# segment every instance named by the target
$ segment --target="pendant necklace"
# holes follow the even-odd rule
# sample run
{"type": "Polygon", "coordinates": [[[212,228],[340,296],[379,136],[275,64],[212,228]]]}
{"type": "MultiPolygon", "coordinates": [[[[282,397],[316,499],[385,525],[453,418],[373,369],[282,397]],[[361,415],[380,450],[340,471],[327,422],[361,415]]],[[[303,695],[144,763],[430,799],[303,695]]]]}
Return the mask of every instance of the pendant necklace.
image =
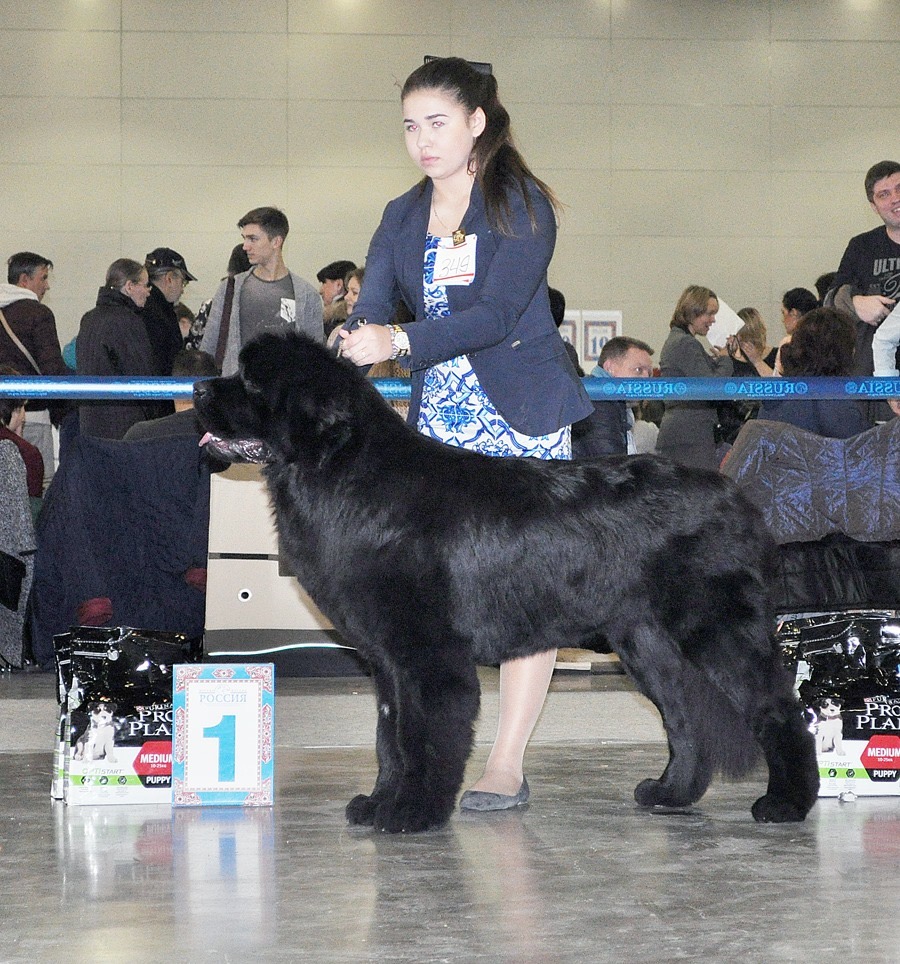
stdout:
{"type": "Polygon", "coordinates": [[[451,232],[452,240],[454,247],[461,245],[465,242],[465,232],[461,225],[456,229],[451,229],[443,220],[438,213],[436,209],[433,196],[432,198],[431,209],[433,214],[437,220],[446,230],[451,232]]]}

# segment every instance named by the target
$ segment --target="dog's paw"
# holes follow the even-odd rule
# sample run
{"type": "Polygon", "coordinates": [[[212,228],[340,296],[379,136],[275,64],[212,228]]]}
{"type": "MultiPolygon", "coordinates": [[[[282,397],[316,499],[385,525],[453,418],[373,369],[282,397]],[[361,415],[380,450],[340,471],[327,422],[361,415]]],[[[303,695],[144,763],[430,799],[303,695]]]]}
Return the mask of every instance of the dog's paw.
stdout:
{"type": "Polygon", "coordinates": [[[377,807],[374,823],[375,829],[385,833],[417,833],[435,830],[446,824],[451,813],[449,808],[439,813],[415,804],[404,804],[396,802],[386,802],[377,807]]]}
{"type": "Polygon", "coordinates": [[[364,826],[373,826],[375,821],[375,815],[377,807],[377,802],[372,796],[361,794],[352,799],[348,804],[345,811],[347,820],[351,825],[364,826]]]}
{"type": "Polygon", "coordinates": [[[678,810],[691,806],[696,801],[688,794],[678,792],[677,788],[665,784],[657,779],[647,779],[639,783],[634,792],[634,798],[639,806],[663,808],[678,810]]]}
{"type": "Polygon", "coordinates": [[[751,811],[754,821],[762,823],[777,823],[804,822],[807,810],[794,802],[766,794],[760,798],[753,804],[751,811]]]}

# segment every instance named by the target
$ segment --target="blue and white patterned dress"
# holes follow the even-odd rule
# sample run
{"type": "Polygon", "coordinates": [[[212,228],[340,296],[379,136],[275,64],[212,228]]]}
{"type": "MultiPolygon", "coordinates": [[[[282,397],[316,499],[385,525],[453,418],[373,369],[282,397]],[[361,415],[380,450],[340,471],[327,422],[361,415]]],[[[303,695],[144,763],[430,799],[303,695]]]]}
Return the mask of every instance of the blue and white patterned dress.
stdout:
{"type": "MultiPolygon", "coordinates": [[[[569,425],[553,433],[537,437],[524,435],[514,430],[499,413],[481,386],[467,356],[463,355],[430,367],[425,374],[423,392],[416,427],[423,434],[448,444],[476,451],[489,456],[511,456],[566,460],[571,459],[571,433],[569,425]]],[[[439,237],[429,234],[426,238],[423,285],[425,314],[427,318],[445,318],[451,315],[445,286],[433,283],[434,267],[439,237]]]]}

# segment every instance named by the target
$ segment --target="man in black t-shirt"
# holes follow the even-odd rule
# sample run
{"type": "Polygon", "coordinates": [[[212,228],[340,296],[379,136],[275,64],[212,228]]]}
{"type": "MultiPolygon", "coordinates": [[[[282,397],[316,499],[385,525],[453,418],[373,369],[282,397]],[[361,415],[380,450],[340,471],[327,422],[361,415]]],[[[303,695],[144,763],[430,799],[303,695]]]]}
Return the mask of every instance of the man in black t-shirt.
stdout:
{"type": "MultiPolygon", "coordinates": [[[[900,162],[882,161],[872,166],[865,176],[865,190],[871,207],[884,223],[879,227],[852,238],[846,248],[833,284],[835,306],[852,310],[857,320],[857,341],[854,368],[857,375],[873,374],[872,339],[875,331],[900,297],[900,162]]],[[[889,416],[883,403],[869,402],[870,416],[881,418],[889,416]],[[875,412],[876,405],[881,411],[875,412]]]]}

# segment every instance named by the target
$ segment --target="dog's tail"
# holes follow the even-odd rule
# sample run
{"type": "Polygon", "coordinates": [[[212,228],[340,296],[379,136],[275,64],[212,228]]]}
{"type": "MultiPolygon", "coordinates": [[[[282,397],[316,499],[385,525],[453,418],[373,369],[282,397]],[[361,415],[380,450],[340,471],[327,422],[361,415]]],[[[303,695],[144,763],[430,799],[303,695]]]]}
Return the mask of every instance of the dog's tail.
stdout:
{"type": "Polygon", "coordinates": [[[747,775],[761,762],[762,756],[760,745],[745,715],[738,710],[731,696],[699,669],[694,666],[694,671],[688,674],[685,685],[687,703],[695,714],[694,723],[695,740],[700,744],[696,747],[698,758],[704,760],[710,774],[718,774],[731,779],[738,779],[747,775]]]}

